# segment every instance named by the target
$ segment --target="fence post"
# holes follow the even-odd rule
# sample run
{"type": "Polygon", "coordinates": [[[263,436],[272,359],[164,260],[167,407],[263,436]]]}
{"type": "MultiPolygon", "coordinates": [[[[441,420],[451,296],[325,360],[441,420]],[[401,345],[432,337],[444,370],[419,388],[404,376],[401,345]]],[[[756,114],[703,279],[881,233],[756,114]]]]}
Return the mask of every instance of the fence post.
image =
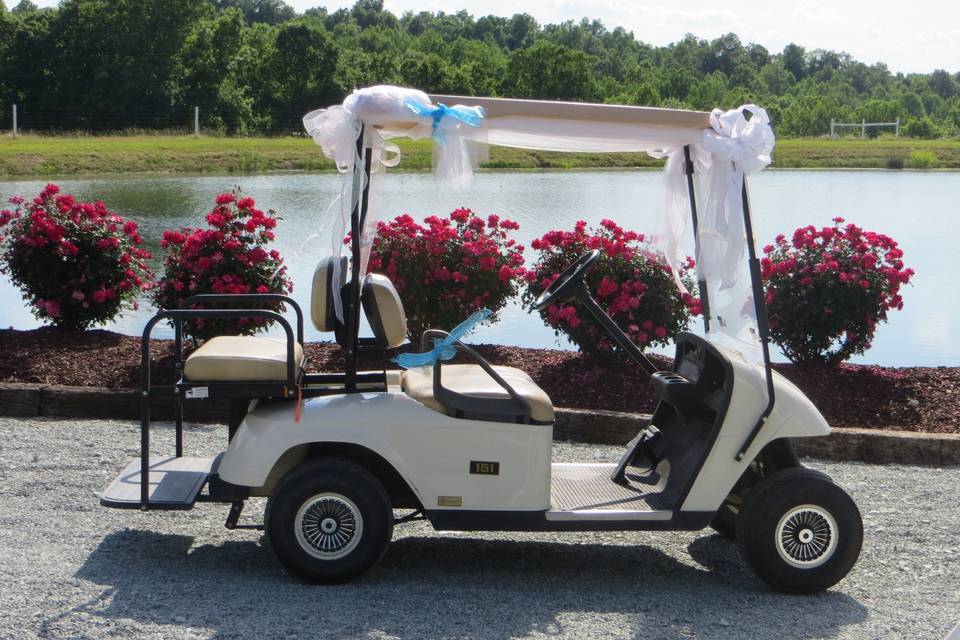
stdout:
{"type": "Polygon", "coordinates": [[[195,105],[194,112],[194,137],[199,137],[200,130],[199,121],[199,107],[195,105]]]}
{"type": "Polygon", "coordinates": [[[861,128],[861,137],[863,140],[866,136],[866,123],[865,119],[862,119],[861,128]]]}
{"type": "Polygon", "coordinates": [[[18,135],[18,128],[17,107],[16,103],[12,107],[12,138],[16,139],[18,135]]]}
{"type": "Polygon", "coordinates": [[[895,137],[899,138],[900,128],[900,118],[898,117],[895,124],[896,126],[895,133],[895,137]]]}
{"type": "Polygon", "coordinates": [[[830,135],[831,139],[835,139],[835,119],[831,117],[830,130],[830,135]]]}

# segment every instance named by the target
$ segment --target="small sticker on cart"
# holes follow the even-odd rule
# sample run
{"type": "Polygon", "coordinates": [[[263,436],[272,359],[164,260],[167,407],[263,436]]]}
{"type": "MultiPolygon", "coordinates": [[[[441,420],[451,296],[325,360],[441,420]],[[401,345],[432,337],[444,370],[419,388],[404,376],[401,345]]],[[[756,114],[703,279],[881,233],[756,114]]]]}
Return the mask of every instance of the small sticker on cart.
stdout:
{"type": "Polygon", "coordinates": [[[185,397],[190,398],[208,398],[209,394],[208,387],[197,387],[193,388],[186,389],[185,397]]]}

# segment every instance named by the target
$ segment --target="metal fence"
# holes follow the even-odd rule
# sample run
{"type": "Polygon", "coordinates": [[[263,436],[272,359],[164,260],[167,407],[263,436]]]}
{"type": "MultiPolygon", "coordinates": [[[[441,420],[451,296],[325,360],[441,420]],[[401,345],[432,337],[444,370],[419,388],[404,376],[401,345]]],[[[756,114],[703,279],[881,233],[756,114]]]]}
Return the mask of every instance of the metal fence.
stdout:
{"type": "Polygon", "coordinates": [[[66,109],[33,108],[29,105],[5,105],[0,112],[0,130],[5,136],[15,138],[25,133],[46,134],[81,134],[104,135],[114,133],[155,132],[173,135],[229,134],[234,135],[282,135],[303,133],[302,113],[292,111],[274,112],[254,118],[254,124],[246,123],[241,127],[216,117],[207,117],[199,107],[181,108],[155,112],[144,110],[82,114],[66,109]]]}
{"type": "Polygon", "coordinates": [[[899,137],[900,129],[900,118],[897,118],[895,122],[884,122],[868,123],[865,119],[858,123],[843,123],[831,118],[831,126],[830,135],[831,139],[836,139],[838,129],[850,128],[855,129],[860,129],[860,138],[867,138],[867,128],[890,127],[895,127],[895,137],[899,137]]]}

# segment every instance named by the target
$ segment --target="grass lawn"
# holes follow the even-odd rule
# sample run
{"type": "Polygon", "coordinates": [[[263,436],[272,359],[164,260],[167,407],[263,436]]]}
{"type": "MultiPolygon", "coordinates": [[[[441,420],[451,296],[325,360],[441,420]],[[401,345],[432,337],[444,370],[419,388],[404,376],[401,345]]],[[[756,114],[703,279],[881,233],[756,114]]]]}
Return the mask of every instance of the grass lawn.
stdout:
{"type": "MultiPolygon", "coordinates": [[[[37,176],[140,172],[173,173],[250,173],[284,170],[332,170],[333,166],[310,139],[300,137],[244,138],[173,136],[81,136],[77,137],[25,135],[13,140],[8,137],[0,139],[0,177],[37,176]]],[[[774,156],[774,166],[792,168],[896,168],[905,167],[960,168],[960,140],[942,140],[928,141],[888,138],[876,140],[783,139],[778,141],[774,156]]],[[[492,147],[484,167],[492,169],[655,167],[662,163],[643,154],[567,154],[492,147]]],[[[431,164],[431,142],[403,140],[399,143],[404,156],[402,168],[409,171],[428,170],[431,164]]]]}

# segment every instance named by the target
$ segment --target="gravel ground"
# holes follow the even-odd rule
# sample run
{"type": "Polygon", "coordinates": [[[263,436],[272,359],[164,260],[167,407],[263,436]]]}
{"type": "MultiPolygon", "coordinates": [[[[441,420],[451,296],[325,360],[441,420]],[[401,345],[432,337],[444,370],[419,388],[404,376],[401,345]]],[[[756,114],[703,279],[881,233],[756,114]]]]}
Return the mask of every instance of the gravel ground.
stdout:
{"type": "MultiPolygon", "coordinates": [[[[226,531],[222,525],[227,510],[221,505],[202,505],[190,512],[148,513],[103,509],[96,495],[138,451],[138,427],[126,422],[18,420],[0,419],[0,638],[492,638],[943,638],[960,619],[960,513],[954,501],[960,470],[808,462],[836,478],[856,498],[865,519],[866,537],[862,558],[849,577],[827,593],[807,598],[774,593],[744,568],[733,545],[707,533],[502,534],[437,533],[421,522],[400,526],[384,562],[358,581],[344,586],[319,587],[302,584],[282,572],[257,531],[226,531]]],[[[186,436],[187,454],[210,454],[220,446],[224,431],[211,427],[192,427],[186,436]]],[[[613,460],[618,448],[558,443],[556,460],[613,460]]],[[[244,520],[256,521],[264,505],[251,503],[244,520]]],[[[160,428],[154,441],[157,445],[173,434],[160,428]]]]}

